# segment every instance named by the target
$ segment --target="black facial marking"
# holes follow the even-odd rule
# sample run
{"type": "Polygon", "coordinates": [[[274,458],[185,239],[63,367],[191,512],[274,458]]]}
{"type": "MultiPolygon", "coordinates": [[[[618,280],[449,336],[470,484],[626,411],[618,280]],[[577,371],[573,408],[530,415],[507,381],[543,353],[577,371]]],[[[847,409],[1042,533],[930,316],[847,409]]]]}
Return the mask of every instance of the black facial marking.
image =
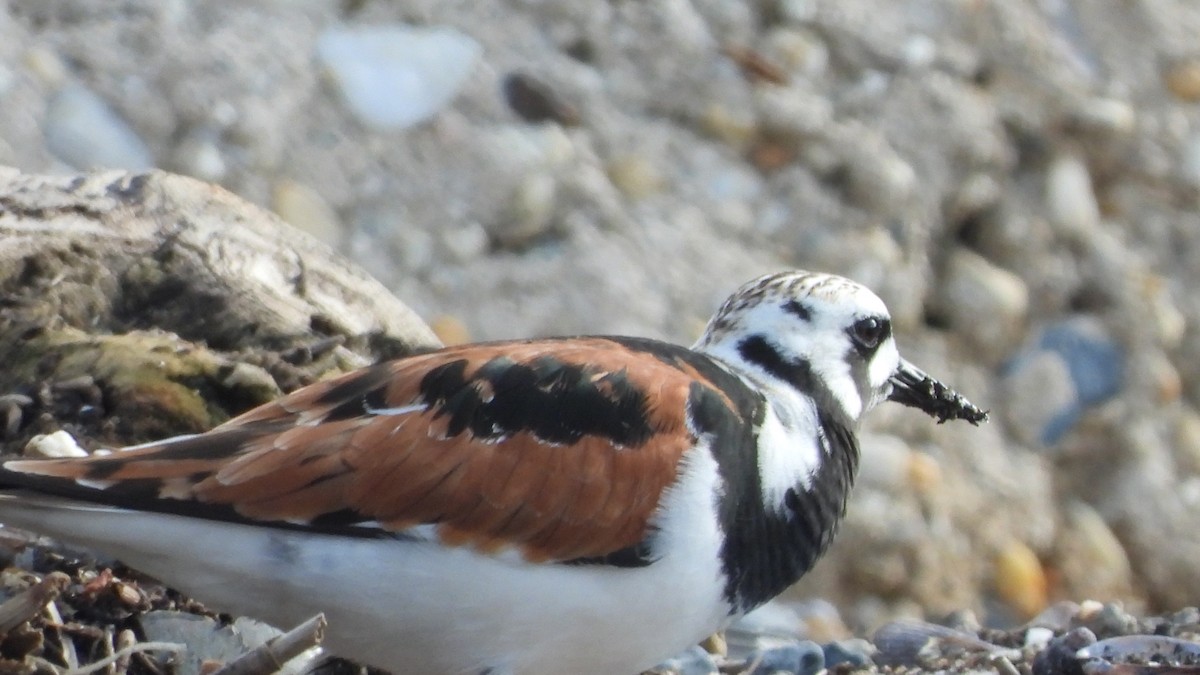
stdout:
{"type": "Polygon", "coordinates": [[[739,354],[748,362],[757,365],[772,375],[790,384],[802,393],[814,398],[821,409],[840,418],[843,424],[851,424],[850,418],[822,380],[812,372],[811,364],[807,360],[801,359],[790,361],[784,358],[777,348],[763,335],[753,335],[741,341],[738,345],[739,354]]]}
{"type": "Polygon", "coordinates": [[[547,442],[569,444],[589,435],[604,437],[619,445],[637,446],[646,442],[654,433],[647,418],[646,395],[621,371],[601,374],[585,364],[568,363],[547,355],[528,363],[518,363],[506,358],[493,359],[467,377],[465,361],[452,362],[431,370],[422,380],[420,390],[423,400],[436,409],[435,416],[449,416],[447,433],[452,436],[468,431],[476,437],[490,439],[526,431],[547,442]]]}
{"type": "Polygon", "coordinates": [[[805,321],[811,321],[812,315],[809,307],[797,299],[792,299],[783,305],[783,310],[805,321]]]}

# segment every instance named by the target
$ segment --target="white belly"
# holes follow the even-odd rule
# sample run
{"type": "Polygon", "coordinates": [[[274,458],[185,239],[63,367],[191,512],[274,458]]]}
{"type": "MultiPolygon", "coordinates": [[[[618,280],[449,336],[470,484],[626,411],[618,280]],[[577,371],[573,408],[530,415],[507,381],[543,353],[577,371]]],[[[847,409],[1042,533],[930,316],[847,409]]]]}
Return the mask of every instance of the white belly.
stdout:
{"type": "Polygon", "coordinates": [[[477,673],[484,671],[523,673],[637,673],[698,641],[724,624],[728,609],[722,598],[723,581],[717,556],[719,537],[710,502],[716,466],[698,466],[669,496],[660,520],[662,557],[641,568],[616,568],[604,565],[530,565],[511,556],[483,556],[464,549],[446,549],[429,543],[386,539],[353,539],[90,506],[41,498],[0,497],[0,521],[103,551],[218,609],[258,617],[286,629],[321,611],[329,621],[325,646],[334,653],[399,673],[477,673]]]}

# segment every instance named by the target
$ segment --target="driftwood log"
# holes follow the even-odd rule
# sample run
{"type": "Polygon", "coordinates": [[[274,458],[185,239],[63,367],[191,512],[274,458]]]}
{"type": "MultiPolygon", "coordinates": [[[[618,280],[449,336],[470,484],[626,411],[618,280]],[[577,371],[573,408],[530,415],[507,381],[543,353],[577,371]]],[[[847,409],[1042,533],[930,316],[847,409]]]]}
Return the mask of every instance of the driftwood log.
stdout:
{"type": "Polygon", "coordinates": [[[37,176],[0,166],[0,439],[3,452],[16,452],[35,434],[67,429],[86,447],[112,447],[176,434],[202,431],[244,410],[314,380],[371,362],[437,347],[439,342],[426,325],[379,283],[322,244],[264,210],[212,185],[164,172],[133,173],[112,171],[79,176],[37,176]]]}

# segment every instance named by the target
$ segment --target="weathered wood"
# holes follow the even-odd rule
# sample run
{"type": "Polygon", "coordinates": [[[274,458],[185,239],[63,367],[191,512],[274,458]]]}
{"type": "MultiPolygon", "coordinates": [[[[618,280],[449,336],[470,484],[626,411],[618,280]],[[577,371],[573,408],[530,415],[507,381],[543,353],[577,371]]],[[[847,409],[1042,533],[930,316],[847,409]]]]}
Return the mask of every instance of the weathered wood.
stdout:
{"type": "Polygon", "coordinates": [[[196,180],[159,171],[140,173],[109,171],[79,176],[39,176],[0,166],[0,394],[19,392],[32,400],[16,424],[2,430],[11,446],[35,432],[62,427],[100,443],[126,442],[169,433],[199,431],[242,409],[336,370],[439,346],[431,330],[385,287],[320,242],[223,189],[196,180]]]}

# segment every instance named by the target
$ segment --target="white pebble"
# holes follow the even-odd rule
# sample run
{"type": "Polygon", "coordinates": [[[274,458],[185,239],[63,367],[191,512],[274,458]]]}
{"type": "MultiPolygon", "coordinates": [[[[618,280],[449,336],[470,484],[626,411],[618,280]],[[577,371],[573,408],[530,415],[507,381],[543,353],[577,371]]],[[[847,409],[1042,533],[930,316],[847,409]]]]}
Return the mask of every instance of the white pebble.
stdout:
{"type": "Polygon", "coordinates": [[[176,162],[181,170],[189,175],[210,182],[218,182],[226,176],[228,168],[220,149],[216,141],[216,133],[190,133],[175,150],[176,162]]]}
{"type": "Polygon", "coordinates": [[[1089,101],[1078,111],[1077,116],[1080,122],[1090,128],[1100,131],[1123,134],[1133,131],[1137,122],[1137,113],[1133,106],[1126,101],[1110,98],[1096,98],[1089,101]]]}
{"type": "Polygon", "coordinates": [[[925,68],[931,65],[937,57],[937,45],[931,37],[921,34],[910,37],[903,46],[902,53],[905,64],[911,68],[918,69],[925,68]]]}
{"type": "Polygon", "coordinates": [[[1054,631],[1049,628],[1036,626],[1028,629],[1025,636],[1024,647],[1036,650],[1040,650],[1045,647],[1054,636],[1054,631]]]}
{"type": "Polygon", "coordinates": [[[444,250],[452,256],[457,262],[469,262],[481,256],[487,251],[489,244],[489,235],[482,225],[476,222],[472,222],[460,227],[447,228],[442,234],[441,240],[444,250]]]}
{"type": "Polygon", "coordinates": [[[49,458],[72,458],[88,456],[88,452],[81,448],[73,437],[66,431],[60,430],[49,434],[40,434],[33,437],[24,447],[23,454],[28,457],[49,458]]]}
{"type": "Polygon", "coordinates": [[[552,223],[557,196],[557,184],[553,175],[543,172],[536,172],[525,177],[515,188],[509,204],[508,215],[492,232],[503,245],[519,246],[545,233],[552,223]]]}
{"type": "Polygon", "coordinates": [[[1093,188],[1089,170],[1082,160],[1076,156],[1067,154],[1056,158],[1050,166],[1046,180],[1046,196],[1048,210],[1051,222],[1066,232],[1078,236],[1087,235],[1099,225],[1101,216],[1099,206],[1093,188]]]}
{"type": "Polygon", "coordinates": [[[479,60],[483,48],[472,38],[450,27],[415,27],[403,25],[382,25],[365,27],[340,27],[327,30],[318,39],[316,55],[331,74],[352,112],[365,124],[381,130],[398,130],[413,126],[434,117],[456,95],[479,60]]]}
{"type": "Polygon", "coordinates": [[[127,123],[116,114],[103,99],[82,85],[72,83],[64,86],[53,95],[48,103],[43,130],[47,146],[54,155],[77,169],[86,170],[97,168],[120,168],[132,170],[145,170],[154,167],[154,160],[149,148],[127,123]]]}

